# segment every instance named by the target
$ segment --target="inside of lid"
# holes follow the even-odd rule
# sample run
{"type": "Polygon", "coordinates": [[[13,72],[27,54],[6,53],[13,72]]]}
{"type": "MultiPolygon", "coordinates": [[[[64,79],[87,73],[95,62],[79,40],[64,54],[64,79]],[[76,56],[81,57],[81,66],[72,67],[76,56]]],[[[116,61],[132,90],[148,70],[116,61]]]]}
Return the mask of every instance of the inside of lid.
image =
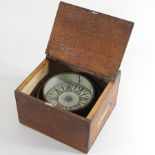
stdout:
{"type": "Polygon", "coordinates": [[[95,92],[96,92],[94,100],[86,107],[78,111],[76,111],[72,112],[83,117],[91,120],[100,107],[106,97],[111,90],[114,84],[113,82],[104,80],[103,78],[98,77],[91,74],[86,71],[82,70],[81,69],[68,64],[64,64],[63,62],[56,60],[49,60],[45,59],[30,75],[29,77],[25,79],[25,80],[18,88],[19,90],[25,94],[30,95],[44,102],[49,106],[51,106],[44,99],[41,92],[42,87],[49,77],[53,76],[59,73],[70,72],[82,73],[86,75],[87,75],[87,77],[91,79],[92,82],[95,86],[96,87],[95,92]]]}
{"type": "Polygon", "coordinates": [[[88,71],[93,72],[98,75],[106,77],[109,79],[114,80],[117,74],[128,42],[131,32],[133,26],[132,22],[121,19],[101,13],[90,10],[80,7],[65,3],[61,2],[58,9],[54,24],[48,44],[47,48],[47,52],[48,56],[54,57],[60,60],[70,64],[78,66],[88,71]]]}

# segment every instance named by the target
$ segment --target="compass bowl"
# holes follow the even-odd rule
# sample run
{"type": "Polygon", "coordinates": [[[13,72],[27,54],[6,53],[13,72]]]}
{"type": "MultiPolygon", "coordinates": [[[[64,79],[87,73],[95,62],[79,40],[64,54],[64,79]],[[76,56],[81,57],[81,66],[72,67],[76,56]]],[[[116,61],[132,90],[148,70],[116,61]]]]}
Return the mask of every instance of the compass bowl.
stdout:
{"type": "Polygon", "coordinates": [[[75,111],[83,108],[87,106],[92,100],[94,96],[94,89],[92,84],[87,78],[80,74],[72,73],[61,73],[50,78],[45,84],[43,88],[43,96],[45,100],[51,104],[51,106],[56,107],[58,107],[65,110],[71,111],[75,111]]]}

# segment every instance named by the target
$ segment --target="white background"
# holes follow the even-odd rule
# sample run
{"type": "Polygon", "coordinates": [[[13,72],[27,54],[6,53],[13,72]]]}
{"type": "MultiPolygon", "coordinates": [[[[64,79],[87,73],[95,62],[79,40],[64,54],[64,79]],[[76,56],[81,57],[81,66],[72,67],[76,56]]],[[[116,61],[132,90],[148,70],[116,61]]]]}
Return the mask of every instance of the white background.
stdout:
{"type": "MultiPolygon", "coordinates": [[[[155,155],[155,71],[155,5],[154,0],[97,0],[93,1],[87,0],[64,0],[67,2],[108,14],[129,20],[134,21],[135,25],[123,60],[121,66],[122,74],[118,96],[117,105],[115,109],[105,125],[91,149],[89,154],[120,155],[155,155]]],[[[81,154],[80,152],[53,139],[24,126],[18,123],[18,120],[14,95],[14,90],[33,69],[42,61],[45,56],[45,51],[55,16],[59,1],[60,0],[0,0],[0,155],[24,155],[31,154],[35,155],[74,154],[81,154]]]]}

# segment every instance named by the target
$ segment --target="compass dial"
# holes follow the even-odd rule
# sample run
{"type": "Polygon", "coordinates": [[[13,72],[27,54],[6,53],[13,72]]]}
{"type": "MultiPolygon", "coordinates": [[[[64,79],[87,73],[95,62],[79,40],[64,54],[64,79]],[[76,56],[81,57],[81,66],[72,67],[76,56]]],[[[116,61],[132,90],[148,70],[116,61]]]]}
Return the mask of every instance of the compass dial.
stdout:
{"type": "Polygon", "coordinates": [[[91,93],[88,89],[83,86],[76,83],[61,83],[63,84],[59,84],[54,87],[50,89],[46,95],[46,97],[47,101],[55,106],[59,107],[66,110],[73,111],[71,110],[76,110],[83,107],[90,102],[92,98],[92,94],[91,93]]]}
{"type": "Polygon", "coordinates": [[[47,82],[44,87],[44,97],[52,106],[57,107],[58,107],[65,110],[72,111],[78,110],[88,105],[91,101],[93,97],[94,93],[93,88],[91,84],[85,77],[81,76],[79,77],[79,74],[75,74],[70,73],[66,74],[61,74],[56,78],[57,77],[52,78],[48,81],[47,82]],[[80,80],[78,79],[80,78],[80,80]]]}

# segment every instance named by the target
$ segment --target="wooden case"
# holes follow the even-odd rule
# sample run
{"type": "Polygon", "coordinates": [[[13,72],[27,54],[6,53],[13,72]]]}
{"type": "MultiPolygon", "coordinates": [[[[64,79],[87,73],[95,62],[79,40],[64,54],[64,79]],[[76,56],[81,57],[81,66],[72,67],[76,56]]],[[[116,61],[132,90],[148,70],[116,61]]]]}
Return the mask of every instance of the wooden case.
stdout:
{"type": "Polygon", "coordinates": [[[45,59],[40,64],[22,83],[15,91],[15,95],[17,106],[19,121],[25,125],[30,127],[56,139],[77,149],[85,153],[87,153],[92,145],[104,124],[115,106],[118,90],[120,78],[120,73],[119,68],[127,43],[133,26],[132,22],[127,21],[76,6],[62,2],[60,3],[55,21],[46,51],[47,54],[45,59]],[[104,88],[101,94],[88,113],[84,116],[60,109],[52,106],[48,103],[33,96],[32,93],[39,82],[49,73],[54,74],[64,71],[62,66],[66,66],[69,71],[89,73],[103,80],[104,88]]]}

